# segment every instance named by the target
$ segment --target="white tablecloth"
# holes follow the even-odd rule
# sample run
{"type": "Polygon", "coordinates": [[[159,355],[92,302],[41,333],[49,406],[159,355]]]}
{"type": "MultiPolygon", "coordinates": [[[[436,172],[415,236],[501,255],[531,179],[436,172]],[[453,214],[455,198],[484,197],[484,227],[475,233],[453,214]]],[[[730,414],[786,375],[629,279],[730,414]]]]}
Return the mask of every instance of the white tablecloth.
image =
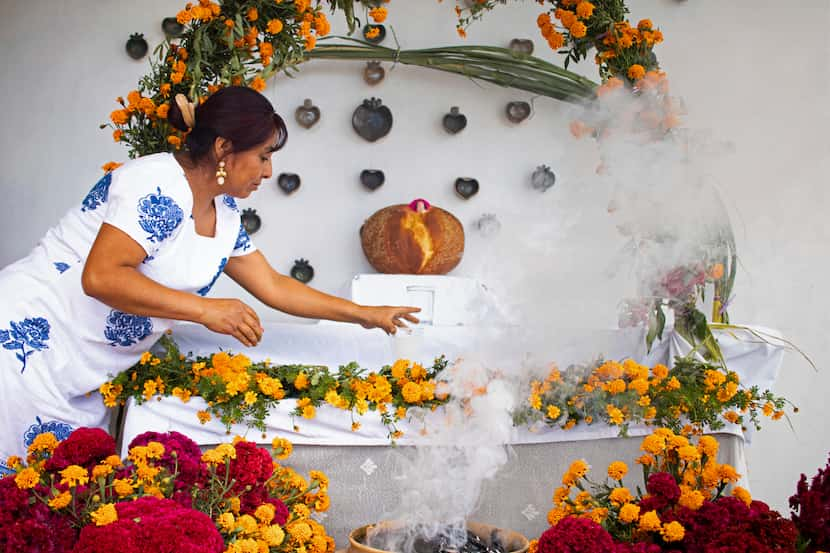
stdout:
{"type": "MultiPolygon", "coordinates": [[[[406,435],[398,442],[402,447],[388,447],[387,430],[373,412],[360,417],[361,431],[352,433],[349,414],[327,406],[320,407],[314,420],[292,419],[289,415],[296,402],[286,399],[269,415],[266,435],[237,425],[230,433],[266,444],[277,435],[288,438],[296,445],[288,463],[302,473],[317,468],[329,475],[332,508],[322,521],[340,548],[346,546],[348,533],[354,528],[389,517],[398,508],[401,495],[398,488],[400,455],[419,428],[399,425],[406,435]]],[[[601,424],[581,425],[568,431],[545,428],[536,433],[517,428],[511,440],[510,462],[498,471],[497,477],[483,482],[480,497],[469,518],[516,530],[533,539],[547,528],[546,514],[551,505],[551,494],[572,460],[585,458],[597,479],[611,461],[622,460],[632,467],[639,452],[640,437],[650,431],[643,427],[630,428],[631,438],[617,438],[618,429],[601,424]]],[[[325,364],[332,369],[353,360],[373,370],[411,353],[420,354],[422,363],[441,353],[451,357],[473,350],[484,341],[494,339],[488,331],[466,327],[424,327],[421,335],[390,338],[380,332],[342,324],[272,324],[267,326],[264,341],[257,347],[243,351],[254,360],[269,358],[274,363],[325,364]]],[[[631,329],[585,332],[580,339],[549,345],[561,364],[588,360],[601,351],[605,358],[632,358],[644,364],[669,363],[675,355],[689,352],[688,343],[670,331],[647,354],[644,342],[644,329],[631,329]]],[[[122,449],[138,434],[147,430],[183,432],[205,447],[229,440],[230,436],[217,420],[200,426],[195,413],[206,406],[199,397],[185,404],[172,397],[139,405],[128,405],[122,431],[122,449]]],[[[748,331],[726,332],[716,332],[729,368],[739,373],[743,383],[772,389],[785,348],[761,342],[748,331]]],[[[182,325],[173,334],[182,351],[208,355],[221,349],[242,350],[234,340],[193,325],[182,325]]],[[[744,447],[745,437],[738,427],[732,426],[719,432],[720,449],[719,461],[731,464],[744,476],[740,484],[748,488],[744,447]]],[[[632,470],[631,485],[638,484],[637,470],[632,470]]]]}

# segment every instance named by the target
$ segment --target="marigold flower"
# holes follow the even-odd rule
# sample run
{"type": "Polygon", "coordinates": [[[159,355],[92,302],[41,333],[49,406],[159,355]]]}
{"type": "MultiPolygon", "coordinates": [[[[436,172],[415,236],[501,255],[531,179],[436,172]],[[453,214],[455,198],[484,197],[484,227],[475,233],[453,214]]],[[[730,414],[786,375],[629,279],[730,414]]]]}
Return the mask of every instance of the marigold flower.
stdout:
{"type": "Polygon", "coordinates": [[[546,38],[550,48],[554,50],[557,50],[563,46],[565,41],[564,36],[560,33],[555,31],[546,38]]]}
{"type": "Polygon", "coordinates": [[[628,467],[624,462],[620,461],[614,461],[609,465],[607,470],[608,476],[614,480],[620,481],[624,478],[628,471],[628,467]]]}
{"type": "Polygon", "coordinates": [[[67,491],[63,491],[48,501],[48,505],[52,508],[57,510],[68,506],[72,498],[71,494],[67,491]]]}
{"type": "Polygon", "coordinates": [[[27,467],[15,475],[15,483],[19,489],[32,489],[37,485],[40,479],[39,473],[33,468],[27,467]]]}
{"type": "Polygon", "coordinates": [[[638,520],[640,511],[640,507],[632,503],[627,503],[620,508],[619,514],[619,518],[621,522],[628,524],[638,520]]]}
{"type": "Polygon", "coordinates": [[[744,488],[740,486],[736,486],[732,491],[732,495],[737,498],[743,502],[748,506],[750,506],[752,502],[752,498],[750,492],[744,488]]]}
{"type": "Polygon", "coordinates": [[[118,516],[115,505],[111,503],[101,505],[96,511],[91,513],[91,517],[96,526],[104,526],[112,523],[118,520],[118,516]]]}
{"type": "Polygon", "coordinates": [[[547,515],[547,519],[548,523],[552,526],[556,526],[559,522],[569,514],[568,512],[562,509],[554,508],[549,511],[547,515]]]}
{"type": "Polygon", "coordinates": [[[554,405],[548,405],[546,412],[548,418],[553,421],[559,418],[561,414],[560,408],[554,405]]]}
{"type": "Polygon", "coordinates": [[[254,7],[250,7],[246,13],[246,17],[249,21],[253,22],[257,20],[258,18],[258,10],[254,7]]]}
{"type": "Polygon", "coordinates": [[[130,114],[128,111],[121,109],[113,111],[110,115],[110,118],[113,123],[117,125],[123,125],[127,123],[130,118],[130,114]]]}
{"type": "Polygon", "coordinates": [[[571,34],[574,38],[582,38],[586,36],[587,32],[587,28],[584,23],[580,22],[581,21],[576,21],[570,26],[569,30],[571,34]]]}
{"type": "Polygon", "coordinates": [[[663,539],[667,542],[681,541],[685,535],[685,529],[678,521],[673,521],[662,526],[660,533],[663,539]]]}
{"type": "Polygon", "coordinates": [[[362,425],[358,422],[352,422],[351,429],[354,432],[358,430],[361,426],[362,425]]]}
{"type": "Polygon", "coordinates": [[[645,76],[645,69],[642,65],[638,64],[634,64],[629,67],[627,73],[628,77],[633,80],[639,80],[645,76]]]}
{"type": "Polygon", "coordinates": [[[577,4],[576,11],[577,16],[582,19],[587,19],[591,17],[595,8],[593,4],[587,1],[582,1],[577,4]]]}
{"type": "Polygon", "coordinates": [[[68,467],[60,471],[61,479],[61,483],[71,488],[80,485],[86,484],[89,480],[88,475],[88,471],[84,468],[77,465],[69,465],[68,467]]]}
{"type": "Polygon", "coordinates": [[[576,15],[572,12],[568,10],[557,10],[556,17],[560,19],[564,27],[570,30],[571,28],[577,21],[576,15]]]}
{"type": "MultiPolygon", "coordinates": [[[[368,30],[364,33],[365,38],[368,39],[373,39],[379,36],[380,32],[380,30],[377,26],[368,30]]],[[[461,34],[460,31],[459,29],[459,34],[461,34]]]]}
{"type": "Polygon", "coordinates": [[[652,532],[661,530],[661,522],[655,510],[651,510],[642,515],[639,520],[639,528],[644,531],[652,531],[652,532]]]}
{"type": "Polygon", "coordinates": [[[537,26],[541,28],[546,25],[550,25],[551,23],[551,18],[549,13],[547,12],[542,12],[537,18],[537,26]]]}
{"type": "Polygon", "coordinates": [[[205,424],[211,420],[211,415],[208,411],[201,410],[197,412],[197,417],[201,424],[205,424]]]}
{"type": "Polygon", "coordinates": [[[368,14],[376,23],[380,23],[384,22],[387,17],[387,9],[384,7],[377,7],[369,10],[368,14]]]}
{"type": "Polygon", "coordinates": [[[634,500],[634,499],[627,487],[622,487],[618,488],[614,488],[609,495],[609,499],[612,503],[620,505],[628,503],[634,500]]]}

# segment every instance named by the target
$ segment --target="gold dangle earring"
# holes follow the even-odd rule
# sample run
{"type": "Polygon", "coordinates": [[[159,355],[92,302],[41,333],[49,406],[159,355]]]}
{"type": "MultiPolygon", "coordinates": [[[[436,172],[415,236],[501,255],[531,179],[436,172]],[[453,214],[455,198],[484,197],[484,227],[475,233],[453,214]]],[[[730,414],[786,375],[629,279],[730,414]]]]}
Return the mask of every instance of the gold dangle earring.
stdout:
{"type": "Polygon", "coordinates": [[[217,168],[216,175],[217,183],[219,186],[223,186],[225,182],[226,176],[227,178],[227,173],[225,169],[225,161],[220,161],[217,168]]]}

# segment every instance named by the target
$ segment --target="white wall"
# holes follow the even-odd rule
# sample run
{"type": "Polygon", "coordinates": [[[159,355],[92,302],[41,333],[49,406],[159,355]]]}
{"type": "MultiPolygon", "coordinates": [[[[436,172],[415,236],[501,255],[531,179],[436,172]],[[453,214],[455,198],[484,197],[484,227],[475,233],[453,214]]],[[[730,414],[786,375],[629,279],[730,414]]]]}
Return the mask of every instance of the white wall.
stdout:
{"type": "MultiPolygon", "coordinates": [[[[353,275],[371,270],[363,257],[357,235],[361,222],[379,207],[423,197],[455,213],[468,227],[468,254],[454,274],[486,277],[495,260],[485,254],[490,246],[469,227],[484,212],[495,212],[505,223],[500,241],[539,242],[539,236],[524,236],[526,218],[542,219],[551,241],[535,249],[557,260],[557,269],[542,275],[549,299],[560,308],[550,316],[574,319],[574,324],[611,325],[619,294],[596,276],[604,262],[585,253],[612,236],[612,226],[604,217],[608,194],[591,179],[598,156],[591,141],[573,142],[567,131],[570,107],[544,98],[536,99],[534,117],[517,127],[506,122],[502,108],[511,99],[530,99],[527,94],[416,68],[396,67],[377,88],[362,83],[362,63],[312,62],[294,80],[279,77],[265,92],[289,123],[290,141],[275,158],[275,172],[299,172],[304,185],[288,198],[271,183],[241,205],[256,208],[265,223],[254,239],[278,270],[288,271],[297,257],[309,258],[317,273],[313,285],[328,292],[340,292],[353,275]],[[350,114],[363,98],[379,95],[396,115],[392,134],[375,144],[366,143],[351,131],[350,114]],[[551,165],[560,177],[556,187],[542,196],[528,187],[529,173],[542,162],[551,165]],[[308,96],[323,110],[322,122],[307,132],[293,122],[293,111],[308,96]],[[449,137],[440,127],[441,116],[457,104],[471,121],[463,133],[449,137]],[[457,176],[477,176],[483,190],[468,202],[456,197],[451,186],[457,176]],[[363,168],[383,168],[388,183],[372,194],[357,183],[363,168]]],[[[802,408],[791,423],[768,423],[748,450],[753,492],[783,511],[800,472],[813,473],[826,462],[830,439],[822,398],[830,382],[826,368],[830,351],[824,336],[830,322],[830,296],[823,285],[828,268],[826,211],[830,208],[825,183],[830,161],[828,90],[830,5],[825,2],[803,3],[798,10],[782,10],[779,2],[748,0],[724,3],[711,1],[631,1],[632,21],[649,16],[663,31],[667,41],[656,50],[677,94],[683,95],[690,112],[686,123],[735,144],[736,154],[721,158],[709,167],[729,205],[742,262],[732,320],[777,328],[808,352],[823,370],[817,374],[794,353],[786,357],[777,390],[802,408]]],[[[97,128],[115,107],[114,98],[131,90],[148,65],[126,57],[123,45],[131,32],[144,32],[152,46],[161,41],[160,20],[180,9],[180,2],[153,0],[134,2],[87,0],[17,2],[0,0],[0,68],[3,108],[0,130],[0,185],[6,205],[1,222],[0,266],[23,256],[66,209],[76,204],[101,174],[99,166],[109,160],[125,161],[126,150],[97,128]]],[[[394,1],[389,15],[404,48],[463,43],[455,34],[451,3],[428,0],[394,1]]],[[[471,29],[466,43],[505,45],[514,37],[532,37],[542,58],[555,59],[535,33],[536,3],[529,0],[502,8],[471,29]]],[[[226,278],[216,286],[216,294],[245,296],[226,278]]],[[[515,272],[536,272],[538,259],[525,259],[515,272]]],[[[284,320],[284,316],[257,305],[263,319],[284,320]]],[[[596,80],[592,65],[578,68],[596,80]]]]}

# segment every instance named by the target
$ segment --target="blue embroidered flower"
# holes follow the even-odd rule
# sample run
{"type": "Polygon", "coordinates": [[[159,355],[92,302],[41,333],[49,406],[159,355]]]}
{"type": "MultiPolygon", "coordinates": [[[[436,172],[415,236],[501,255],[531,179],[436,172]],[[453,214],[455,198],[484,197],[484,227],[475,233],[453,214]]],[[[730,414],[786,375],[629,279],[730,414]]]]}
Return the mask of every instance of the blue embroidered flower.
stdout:
{"type": "Polygon", "coordinates": [[[225,194],[223,198],[223,201],[227,206],[236,211],[238,211],[238,208],[234,198],[226,194],[225,194]]]}
{"type": "Polygon", "coordinates": [[[56,269],[59,273],[63,273],[64,272],[70,268],[70,265],[64,262],[55,262],[53,264],[56,269]]]}
{"type": "Polygon", "coordinates": [[[84,199],[83,201],[81,210],[84,212],[88,210],[93,211],[100,205],[106,202],[108,198],[108,191],[111,183],[112,173],[107,173],[96,183],[84,199]]]}
{"type": "Polygon", "coordinates": [[[10,468],[7,466],[2,462],[0,462],[0,478],[10,475],[15,474],[15,471],[10,468]]]}
{"type": "Polygon", "coordinates": [[[245,230],[243,225],[240,223],[240,229],[239,234],[234,247],[234,250],[239,250],[246,251],[251,248],[251,243],[250,238],[248,234],[245,230]]]}
{"type": "Polygon", "coordinates": [[[204,296],[210,291],[212,287],[218,279],[222,272],[227,262],[227,258],[223,258],[220,262],[218,270],[208,285],[198,290],[197,294],[204,296]]]}
{"type": "Polygon", "coordinates": [[[10,322],[11,330],[0,330],[0,342],[3,348],[9,350],[21,350],[15,355],[22,363],[21,373],[25,370],[27,358],[37,351],[41,351],[48,348],[47,342],[49,338],[50,326],[47,320],[41,317],[27,318],[19,322],[10,322]]]}
{"type": "Polygon", "coordinates": [[[111,346],[130,346],[147,337],[152,333],[152,322],[150,318],[126,313],[112,309],[107,319],[107,325],[104,333],[111,346]]]}
{"type": "Polygon", "coordinates": [[[32,424],[24,434],[24,444],[27,449],[32,444],[37,436],[44,433],[51,432],[58,441],[62,441],[69,437],[73,430],[72,426],[66,423],[58,421],[51,421],[43,423],[40,417],[36,417],[37,424],[32,424]]]}
{"type": "Polygon", "coordinates": [[[149,194],[138,201],[139,223],[141,228],[149,234],[149,242],[160,242],[169,237],[183,220],[183,212],[172,198],[162,195],[160,190],[157,186],[157,194],[149,194]]]}

